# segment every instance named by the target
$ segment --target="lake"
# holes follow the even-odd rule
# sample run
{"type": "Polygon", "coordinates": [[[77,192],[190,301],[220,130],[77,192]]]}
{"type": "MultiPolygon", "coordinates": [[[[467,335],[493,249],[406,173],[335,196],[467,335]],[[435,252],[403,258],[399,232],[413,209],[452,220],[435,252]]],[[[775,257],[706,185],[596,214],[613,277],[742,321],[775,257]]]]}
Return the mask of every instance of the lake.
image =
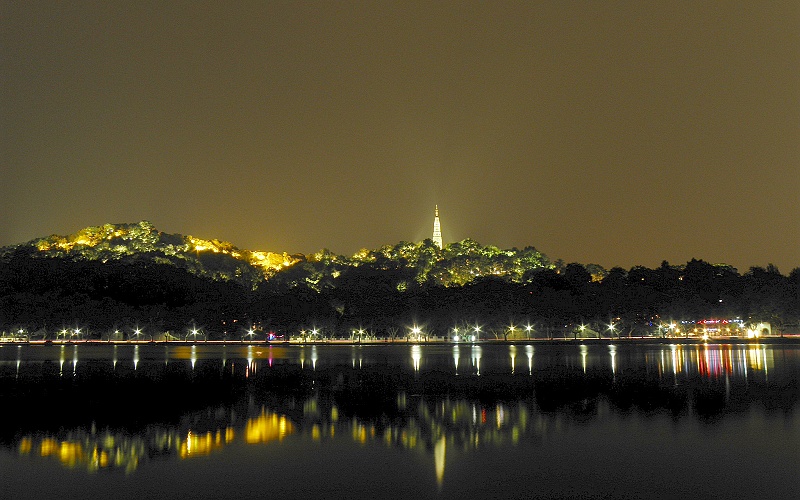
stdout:
{"type": "Polygon", "coordinates": [[[785,344],[643,344],[622,342],[550,344],[312,345],[7,345],[0,347],[0,498],[410,498],[796,498],[800,491],[800,420],[798,416],[800,346],[785,344]]]}

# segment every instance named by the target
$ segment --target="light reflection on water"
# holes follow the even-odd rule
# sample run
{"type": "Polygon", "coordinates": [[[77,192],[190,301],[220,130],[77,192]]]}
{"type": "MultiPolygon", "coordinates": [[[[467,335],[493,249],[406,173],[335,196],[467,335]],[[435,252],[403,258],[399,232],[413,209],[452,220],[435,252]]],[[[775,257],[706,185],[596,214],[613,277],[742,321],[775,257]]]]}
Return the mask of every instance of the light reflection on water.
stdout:
{"type": "Polygon", "coordinates": [[[238,436],[249,445],[280,441],[296,431],[294,425],[285,415],[269,412],[262,408],[261,413],[246,420],[243,426],[235,426],[233,422],[228,425],[200,432],[191,429],[153,427],[135,435],[124,432],[120,432],[73,429],[59,437],[45,433],[37,434],[27,434],[19,438],[17,449],[21,456],[34,455],[58,460],[63,466],[72,469],[84,469],[90,472],[101,470],[120,470],[130,474],[151,457],[186,459],[205,456],[235,442],[238,436]]]}
{"type": "MultiPolygon", "coordinates": [[[[772,406],[787,415],[794,429],[797,395],[780,389],[797,382],[800,360],[797,348],[764,344],[639,346],[590,344],[564,345],[413,345],[407,346],[326,346],[280,347],[258,346],[27,346],[0,350],[0,383],[5,401],[14,401],[13,384],[30,381],[70,391],[91,390],[93,373],[136,386],[163,382],[177,372],[180,386],[195,389],[224,382],[216,403],[187,404],[176,423],[153,421],[119,422],[84,411],[75,425],[65,428],[57,422],[40,428],[23,426],[7,435],[3,442],[20,457],[54,461],[73,471],[123,471],[134,476],[155,460],[181,461],[197,457],[210,458],[244,446],[350,442],[363,447],[376,447],[420,452],[427,458],[437,489],[444,491],[452,460],[464,464],[488,449],[537,449],[597,426],[607,432],[626,420],[631,411],[650,419],[651,424],[693,430],[697,422],[736,430],[739,415],[752,415],[772,406]],[[49,371],[48,364],[58,362],[57,372],[49,371]],[[232,401],[226,396],[231,390],[239,394],[232,401]]],[[[797,439],[793,431],[778,439],[797,439]]]]}
{"type": "MultiPolygon", "coordinates": [[[[22,364],[59,359],[59,374],[65,375],[65,369],[75,376],[80,359],[93,360],[108,359],[114,369],[121,361],[136,369],[140,361],[151,361],[160,357],[166,363],[188,360],[194,370],[199,360],[221,359],[225,365],[230,360],[245,358],[251,370],[279,363],[299,364],[302,369],[310,358],[314,370],[320,357],[319,350],[324,352],[323,361],[340,362],[346,349],[350,350],[348,358],[352,368],[361,368],[387,356],[384,351],[396,349],[395,346],[375,346],[363,345],[348,347],[340,346],[280,347],[263,345],[234,347],[224,346],[149,346],[131,345],[96,346],[75,344],[70,346],[16,346],[0,349],[0,363],[5,364],[13,359],[17,372],[22,364]]],[[[746,376],[757,371],[768,377],[774,361],[774,348],[768,344],[673,344],[639,347],[635,355],[643,359],[635,360],[649,369],[654,369],[662,376],[688,374],[713,378],[725,375],[746,376]]],[[[409,363],[418,372],[424,363],[430,363],[440,369],[449,367],[455,375],[466,352],[474,375],[481,374],[481,362],[492,363],[485,368],[516,375],[518,351],[523,348],[528,364],[528,373],[532,374],[534,368],[535,348],[531,345],[489,345],[467,344],[467,352],[461,344],[443,345],[410,344],[409,363]],[[483,349],[491,349],[490,357],[484,360],[483,349]],[[506,362],[501,364],[499,354],[504,351],[506,362]],[[443,363],[441,358],[446,354],[452,363],[443,363]]],[[[587,370],[600,369],[606,364],[612,375],[617,374],[619,345],[577,345],[564,346],[540,346],[540,359],[551,365],[580,366],[585,374],[587,370]],[[604,351],[608,361],[602,361],[604,351]]]]}

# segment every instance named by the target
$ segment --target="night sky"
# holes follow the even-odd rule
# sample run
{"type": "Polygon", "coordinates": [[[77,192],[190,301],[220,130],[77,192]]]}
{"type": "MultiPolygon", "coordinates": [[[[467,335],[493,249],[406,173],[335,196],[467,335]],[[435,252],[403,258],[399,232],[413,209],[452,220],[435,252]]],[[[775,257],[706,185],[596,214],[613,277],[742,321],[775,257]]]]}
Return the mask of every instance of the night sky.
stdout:
{"type": "Polygon", "coordinates": [[[800,1],[661,2],[444,2],[243,2],[157,1],[41,2],[0,0],[0,246],[53,234],[68,234],[90,225],[151,220],[160,230],[226,240],[246,249],[310,253],[325,247],[348,256],[359,249],[431,237],[434,204],[439,206],[445,243],[468,238],[505,248],[533,245],[553,259],[613,266],[680,264],[692,258],[731,264],[744,273],[751,266],[775,263],[785,275],[800,262],[800,1]]]}

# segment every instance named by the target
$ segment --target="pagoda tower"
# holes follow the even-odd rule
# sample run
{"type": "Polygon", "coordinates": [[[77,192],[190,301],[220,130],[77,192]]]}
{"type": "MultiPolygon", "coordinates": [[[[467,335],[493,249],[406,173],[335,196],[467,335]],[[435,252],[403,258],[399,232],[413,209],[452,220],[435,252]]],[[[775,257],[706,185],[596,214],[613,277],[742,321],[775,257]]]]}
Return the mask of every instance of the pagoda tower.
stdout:
{"type": "Polygon", "coordinates": [[[439,221],[438,204],[435,207],[435,214],[432,241],[437,245],[439,249],[443,249],[443,242],[442,238],[440,220],[439,221]]]}

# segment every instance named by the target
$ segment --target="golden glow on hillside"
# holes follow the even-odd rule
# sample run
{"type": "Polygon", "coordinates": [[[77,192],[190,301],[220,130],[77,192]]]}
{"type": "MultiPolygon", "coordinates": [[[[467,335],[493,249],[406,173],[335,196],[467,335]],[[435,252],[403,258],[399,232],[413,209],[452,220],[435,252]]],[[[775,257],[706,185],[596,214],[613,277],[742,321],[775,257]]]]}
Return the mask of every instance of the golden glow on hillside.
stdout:
{"type": "Polygon", "coordinates": [[[224,254],[240,260],[245,260],[251,265],[262,268],[265,271],[279,270],[283,267],[287,267],[297,262],[298,259],[283,253],[241,250],[232,245],[231,243],[218,240],[206,240],[190,236],[186,237],[192,250],[198,253],[208,251],[215,253],[224,254]]]}
{"type": "Polygon", "coordinates": [[[286,253],[279,253],[243,250],[235,247],[232,243],[215,239],[209,240],[199,238],[189,235],[176,240],[173,235],[163,235],[151,223],[145,221],[135,224],[106,225],[85,228],[72,235],[66,236],[54,235],[39,240],[34,244],[39,251],[59,251],[68,252],[97,247],[97,251],[108,251],[121,255],[142,251],[160,250],[169,255],[192,253],[199,257],[200,253],[210,252],[229,256],[235,259],[244,261],[266,273],[276,271],[294,264],[300,260],[286,253]],[[175,239],[176,243],[165,243],[162,237],[175,239]]]}
{"type": "MultiPolygon", "coordinates": [[[[111,240],[115,238],[123,238],[131,232],[127,227],[110,224],[105,224],[101,226],[86,227],[73,235],[66,237],[54,235],[38,241],[36,245],[38,250],[42,251],[55,250],[69,251],[78,246],[92,247],[96,246],[104,241],[111,240]]],[[[151,224],[142,222],[134,226],[139,230],[152,228],[151,224]]]]}
{"type": "Polygon", "coordinates": [[[250,258],[249,260],[251,264],[271,269],[277,269],[290,266],[300,260],[285,253],[280,254],[278,253],[266,252],[253,251],[244,253],[249,254],[250,258]]]}

